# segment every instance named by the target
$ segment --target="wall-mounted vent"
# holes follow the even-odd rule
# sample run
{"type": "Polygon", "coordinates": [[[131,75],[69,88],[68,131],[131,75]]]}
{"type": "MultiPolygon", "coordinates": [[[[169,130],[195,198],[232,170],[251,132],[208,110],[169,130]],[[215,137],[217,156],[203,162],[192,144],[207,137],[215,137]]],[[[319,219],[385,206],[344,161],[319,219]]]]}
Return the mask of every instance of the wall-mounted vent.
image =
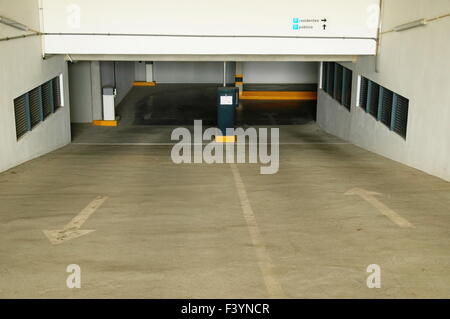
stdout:
{"type": "Polygon", "coordinates": [[[351,70],[346,68],[339,64],[331,62],[323,62],[322,89],[341,104],[346,107],[347,111],[351,109],[352,88],[353,74],[351,70]]]}
{"type": "Polygon", "coordinates": [[[407,133],[409,106],[409,100],[406,98],[374,82],[363,77],[361,77],[359,102],[360,106],[391,130],[406,139],[407,133]]]}
{"type": "Polygon", "coordinates": [[[378,118],[379,96],[380,98],[380,86],[374,82],[370,82],[369,85],[368,99],[368,103],[367,110],[373,117],[378,118]]]}
{"type": "Polygon", "coordinates": [[[353,73],[352,71],[346,68],[344,68],[343,72],[343,78],[342,99],[342,103],[346,108],[350,110],[351,106],[352,93],[353,73]]]}
{"type": "Polygon", "coordinates": [[[62,106],[61,95],[60,79],[61,78],[57,77],[52,80],[53,84],[53,88],[54,104],[54,109],[55,111],[59,109],[62,106]]]}
{"type": "Polygon", "coordinates": [[[22,136],[28,131],[29,131],[29,125],[28,120],[29,116],[27,114],[27,103],[28,103],[26,95],[22,95],[24,96],[19,97],[14,100],[15,119],[16,127],[16,134],[18,139],[22,136]]]}
{"type": "Polygon", "coordinates": [[[360,89],[359,106],[365,110],[367,110],[368,91],[369,80],[366,78],[363,77],[361,78],[360,89]]]}
{"type": "Polygon", "coordinates": [[[343,77],[343,69],[342,65],[336,63],[335,66],[335,82],[334,97],[338,102],[342,104],[342,97],[343,77]]]}
{"type": "Polygon", "coordinates": [[[326,91],[327,90],[328,80],[328,67],[329,63],[327,62],[323,62],[322,65],[322,89],[326,91]]]}
{"type": "Polygon", "coordinates": [[[334,96],[334,92],[335,82],[334,84],[335,76],[335,68],[334,63],[329,63],[328,68],[328,73],[327,88],[326,92],[331,96],[334,96]]]}
{"type": "Polygon", "coordinates": [[[407,134],[407,128],[409,108],[409,100],[397,94],[394,98],[393,109],[392,130],[404,138],[406,138],[407,134]]]}
{"type": "Polygon", "coordinates": [[[41,87],[40,87],[33,89],[29,94],[30,104],[29,102],[30,107],[31,125],[32,129],[33,128],[37,125],[43,120],[42,117],[42,100],[41,87]]]}
{"type": "Polygon", "coordinates": [[[43,111],[44,119],[48,117],[52,112],[53,114],[53,107],[54,103],[52,93],[53,92],[52,85],[52,81],[49,81],[42,86],[42,93],[43,111]]]}
{"type": "Polygon", "coordinates": [[[392,114],[392,110],[394,93],[392,91],[385,88],[382,88],[379,111],[379,118],[381,122],[385,125],[390,128],[391,124],[392,114]]]}
{"type": "Polygon", "coordinates": [[[35,127],[62,106],[61,99],[60,81],[61,81],[60,77],[57,77],[28,92],[14,100],[16,132],[17,140],[35,127]]]}

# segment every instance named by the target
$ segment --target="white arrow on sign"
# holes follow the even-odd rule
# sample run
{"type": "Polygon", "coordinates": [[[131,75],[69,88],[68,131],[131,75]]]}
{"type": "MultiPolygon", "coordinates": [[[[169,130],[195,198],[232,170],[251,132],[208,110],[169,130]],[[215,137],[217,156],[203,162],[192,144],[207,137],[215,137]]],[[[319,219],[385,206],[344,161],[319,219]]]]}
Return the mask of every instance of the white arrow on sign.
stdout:
{"type": "Polygon", "coordinates": [[[407,220],[388,207],[376,198],[374,197],[382,194],[359,188],[355,188],[344,194],[347,195],[355,195],[360,197],[369,203],[381,212],[385,216],[402,228],[414,228],[414,226],[407,220]]]}
{"type": "Polygon", "coordinates": [[[43,231],[46,236],[53,245],[58,245],[63,243],[80,237],[86,235],[95,231],[96,230],[82,230],[80,229],[83,225],[88,219],[109,197],[103,196],[99,196],[94,200],[75,217],[61,230],[45,230],[43,231]]]}

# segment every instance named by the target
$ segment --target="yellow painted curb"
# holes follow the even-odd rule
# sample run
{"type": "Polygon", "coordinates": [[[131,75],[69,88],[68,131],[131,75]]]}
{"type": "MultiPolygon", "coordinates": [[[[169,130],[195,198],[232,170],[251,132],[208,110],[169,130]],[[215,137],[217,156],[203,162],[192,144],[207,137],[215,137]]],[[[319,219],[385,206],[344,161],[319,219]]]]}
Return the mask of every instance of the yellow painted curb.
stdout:
{"type": "Polygon", "coordinates": [[[236,143],[236,136],[217,136],[216,139],[216,143],[236,143]]]}
{"type": "Polygon", "coordinates": [[[101,126],[110,127],[114,127],[118,126],[118,125],[117,121],[100,121],[97,120],[92,122],[92,124],[95,126],[101,126]]]}
{"type": "Polygon", "coordinates": [[[138,87],[152,87],[156,86],[156,82],[135,82],[134,81],[133,86],[138,87]]]}
{"type": "Polygon", "coordinates": [[[313,100],[317,100],[317,92],[311,91],[284,91],[286,92],[280,91],[281,92],[275,91],[245,91],[240,94],[240,100],[293,100],[302,101],[313,100]]]}

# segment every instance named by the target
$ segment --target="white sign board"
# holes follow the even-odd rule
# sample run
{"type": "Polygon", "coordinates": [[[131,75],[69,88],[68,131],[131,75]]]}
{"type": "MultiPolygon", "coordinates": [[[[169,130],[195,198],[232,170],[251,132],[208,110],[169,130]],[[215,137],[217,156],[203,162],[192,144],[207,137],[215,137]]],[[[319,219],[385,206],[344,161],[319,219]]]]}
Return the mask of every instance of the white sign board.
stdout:
{"type": "Polygon", "coordinates": [[[374,54],[379,15],[378,8],[379,0],[307,0],[280,0],[276,2],[264,2],[253,0],[229,0],[225,2],[206,0],[168,0],[164,1],[146,0],[113,1],[105,0],[43,0],[43,17],[46,53],[101,54],[263,54],[295,55],[310,54],[374,54]]]}
{"type": "Polygon", "coordinates": [[[221,96],[220,99],[220,104],[223,105],[233,105],[233,96],[221,96]]]}

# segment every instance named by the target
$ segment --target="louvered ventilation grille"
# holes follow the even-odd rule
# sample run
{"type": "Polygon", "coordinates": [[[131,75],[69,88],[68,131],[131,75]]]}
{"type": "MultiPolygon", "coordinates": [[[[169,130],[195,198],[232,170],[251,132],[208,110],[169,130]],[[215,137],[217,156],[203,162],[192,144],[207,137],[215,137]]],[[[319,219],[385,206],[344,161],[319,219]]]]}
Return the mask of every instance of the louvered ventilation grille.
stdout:
{"type": "Polygon", "coordinates": [[[334,88],[335,70],[335,63],[330,63],[328,67],[328,73],[327,88],[328,86],[327,92],[329,95],[334,96],[334,88]]]}
{"type": "Polygon", "coordinates": [[[33,129],[37,124],[41,123],[41,95],[40,88],[35,88],[37,89],[32,90],[29,95],[30,103],[30,109],[31,125],[33,129]]]}
{"type": "Polygon", "coordinates": [[[369,107],[368,112],[377,119],[378,117],[379,95],[380,91],[380,86],[377,84],[372,82],[371,90],[370,95],[370,101],[368,101],[369,105],[369,107]]]}
{"type": "Polygon", "coordinates": [[[361,78],[360,98],[359,104],[362,109],[367,110],[367,106],[368,90],[368,84],[369,80],[363,77],[364,78],[361,78]]]}
{"type": "Polygon", "coordinates": [[[328,62],[324,62],[323,64],[322,77],[322,87],[326,92],[328,82],[327,79],[328,67],[329,63],[328,62]]]}
{"type": "Polygon", "coordinates": [[[42,86],[42,95],[43,111],[44,119],[48,117],[52,112],[52,99],[51,84],[49,81],[42,86]]]}
{"type": "Polygon", "coordinates": [[[343,68],[341,65],[337,64],[336,65],[336,73],[335,80],[336,78],[335,89],[336,89],[335,94],[335,99],[341,103],[342,103],[342,98],[343,72],[343,68]]]}
{"type": "Polygon", "coordinates": [[[49,81],[23,95],[14,100],[14,105],[17,139],[23,136],[27,132],[31,130],[50,115],[62,106],[61,100],[60,77],[57,77],[49,81]]]}
{"type": "Polygon", "coordinates": [[[24,95],[14,100],[15,117],[16,127],[16,134],[18,139],[24,135],[28,130],[27,116],[26,107],[26,96],[24,95]]]}
{"type": "Polygon", "coordinates": [[[384,89],[381,106],[380,115],[380,121],[388,127],[390,128],[391,124],[392,115],[393,93],[393,92],[387,89],[384,89]]]}
{"type": "Polygon", "coordinates": [[[55,111],[61,107],[61,95],[60,86],[59,77],[58,77],[53,80],[53,81],[54,107],[54,109],[55,111]]]}
{"type": "Polygon", "coordinates": [[[342,103],[346,108],[350,110],[351,106],[352,86],[353,73],[351,70],[344,68],[345,76],[345,80],[343,84],[344,87],[343,92],[342,103]]]}
{"type": "Polygon", "coordinates": [[[405,138],[406,138],[407,134],[407,126],[409,107],[409,100],[401,96],[397,96],[397,100],[396,111],[394,115],[394,120],[393,131],[397,133],[401,136],[405,138]]]}

